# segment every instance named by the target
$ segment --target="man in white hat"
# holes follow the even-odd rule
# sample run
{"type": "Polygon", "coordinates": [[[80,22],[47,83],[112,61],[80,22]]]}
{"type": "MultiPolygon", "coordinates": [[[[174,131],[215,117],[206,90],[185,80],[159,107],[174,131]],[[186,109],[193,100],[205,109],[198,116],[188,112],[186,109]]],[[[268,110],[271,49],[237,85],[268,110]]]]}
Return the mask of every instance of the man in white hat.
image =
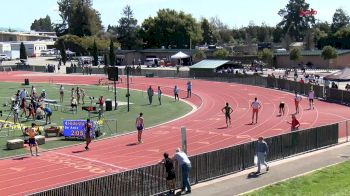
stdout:
{"type": "Polygon", "coordinates": [[[186,193],[191,193],[191,188],[189,178],[189,174],[191,167],[191,163],[188,157],[185,152],[181,151],[180,148],[177,148],[173,159],[177,161],[179,166],[181,166],[182,172],[182,192],[186,191],[185,190],[186,187],[187,189],[186,193]]]}

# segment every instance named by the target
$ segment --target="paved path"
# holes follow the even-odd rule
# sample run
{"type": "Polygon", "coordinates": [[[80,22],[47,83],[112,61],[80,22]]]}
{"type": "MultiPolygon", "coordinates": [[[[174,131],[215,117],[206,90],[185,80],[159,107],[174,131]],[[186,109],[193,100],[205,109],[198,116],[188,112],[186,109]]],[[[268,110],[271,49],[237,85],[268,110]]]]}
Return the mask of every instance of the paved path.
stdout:
{"type": "Polygon", "coordinates": [[[251,169],[235,174],[211,181],[203,183],[193,186],[192,196],[210,196],[214,195],[227,196],[237,195],[274,183],[296,176],[300,175],[331,165],[349,160],[350,154],[350,143],[346,143],[341,145],[307,154],[302,155],[279,161],[270,163],[270,171],[259,176],[248,178],[249,174],[256,171],[256,168],[251,169]]]}

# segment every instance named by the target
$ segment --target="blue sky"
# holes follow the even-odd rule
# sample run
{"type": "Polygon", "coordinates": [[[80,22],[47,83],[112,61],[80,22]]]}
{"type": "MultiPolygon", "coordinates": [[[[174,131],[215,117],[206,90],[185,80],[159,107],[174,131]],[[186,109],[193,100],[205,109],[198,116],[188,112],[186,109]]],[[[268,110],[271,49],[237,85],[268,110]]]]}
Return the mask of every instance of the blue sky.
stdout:
{"type": "MultiPolygon", "coordinates": [[[[278,10],[282,8],[287,4],[288,0],[245,0],[241,1],[235,0],[93,0],[94,4],[94,8],[100,11],[104,27],[110,24],[115,25],[121,16],[122,10],[128,3],[134,11],[135,16],[140,23],[146,18],[156,15],[157,10],[164,8],[168,8],[192,14],[195,18],[199,19],[202,17],[210,18],[211,17],[217,17],[230,27],[239,27],[248,25],[250,21],[254,21],[255,25],[264,22],[269,25],[276,25],[281,19],[277,14],[278,10]]],[[[3,5],[1,10],[0,27],[6,27],[19,28],[29,30],[31,23],[36,19],[48,15],[52,18],[53,22],[59,22],[60,19],[57,10],[57,0],[4,0],[3,5]]],[[[349,14],[350,10],[350,3],[346,0],[307,0],[311,7],[318,11],[316,18],[331,22],[335,9],[340,8],[344,8],[349,14]]]]}

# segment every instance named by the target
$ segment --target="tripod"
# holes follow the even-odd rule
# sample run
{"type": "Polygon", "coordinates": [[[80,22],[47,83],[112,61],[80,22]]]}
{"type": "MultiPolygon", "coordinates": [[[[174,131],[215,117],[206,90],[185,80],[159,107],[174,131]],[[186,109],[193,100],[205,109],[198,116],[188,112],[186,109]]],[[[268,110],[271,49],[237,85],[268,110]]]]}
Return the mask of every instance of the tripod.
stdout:
{"type": "Polygon", "coordinates": [[[14,117],[14,124],[18,123],[23,134],[23,128],[21,123],[20,122],[18,115],[19,115],[17,111],[15,111],[16,109],[12,107],[8,115],[7,114],[7,118],[6,118],[4,123],[5,125],[8,121],[12,113],[14,117]]]}

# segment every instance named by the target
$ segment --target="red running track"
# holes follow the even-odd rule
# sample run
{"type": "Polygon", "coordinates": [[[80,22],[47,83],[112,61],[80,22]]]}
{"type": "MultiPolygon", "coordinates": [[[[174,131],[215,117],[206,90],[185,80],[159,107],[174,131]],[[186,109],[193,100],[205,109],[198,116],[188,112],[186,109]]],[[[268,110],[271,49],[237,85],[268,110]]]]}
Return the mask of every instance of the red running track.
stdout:
{"type": "MultiPolygon", "coordinates": [[[[99,141],[92,143],[90,151],[83,151],[84,145],[73,146],[41,153],[41,156],[32,158],[28,156],[12,159],[0,160],[0,195],[22,195],[94,177],[140,167],[158,162],[162,157],[162,153],[166,151],[172,153],[176,147],[180,146],[180,126],[186,126],[188,133],[188,150],[190,155],[206,152],[244,142],[254,140],[259,136],[270,136],[289,132],[290,126],[286,122],[294,111],[293,95],[289,93],[257,87],[228,83],[211,82],[195,80],[193,84],[193,91],[196,95],[186,100],[198,108],[195,112],[183,118],[146,130],[143,136],[144,143],[139,145],[132,145],[136,140],[136,134],[131,134],[99,141]],[[255,125],[248,125],[251,121],[251,115],[250,102],[257,96],[263,106],[259,114],[259,122],[255,125]],[[229,102],[234,110],[232,122],[232,127],[226,129],[224,116],[221,111],[225,102],[229,102]],[[284,101],[286,105],[286,116],[278,117],[278,106],[280,101],[284,101]]],[[[301,123],[302,129],[338,122],[350,118],[350,111],[348,107],[316,100],[314,110],[308,110],[307,100],[303,98],[301,106],[301,112],[297,117],[301,123]]],[[[96,84],[99,76],[76,76],[39,74],[22,72],[11,72],[8,74],[0,73],[1,81],[9,81],[22,82],[24,78],[29,78],[31,82],[47,82],[81,84],[96,84]]],[[[186,80],[157,78],[138,78],[134,77],[130,88],[145,90],[149,85],[162,86],[166,94],[170,94],[175,83],[182,89],[186,89],[186,80]]],[[[185,92],[180,92],[180,98],[185,96],[185,92]]],[[[147,123],[147,116],[144,117],[147,123]]]]}

